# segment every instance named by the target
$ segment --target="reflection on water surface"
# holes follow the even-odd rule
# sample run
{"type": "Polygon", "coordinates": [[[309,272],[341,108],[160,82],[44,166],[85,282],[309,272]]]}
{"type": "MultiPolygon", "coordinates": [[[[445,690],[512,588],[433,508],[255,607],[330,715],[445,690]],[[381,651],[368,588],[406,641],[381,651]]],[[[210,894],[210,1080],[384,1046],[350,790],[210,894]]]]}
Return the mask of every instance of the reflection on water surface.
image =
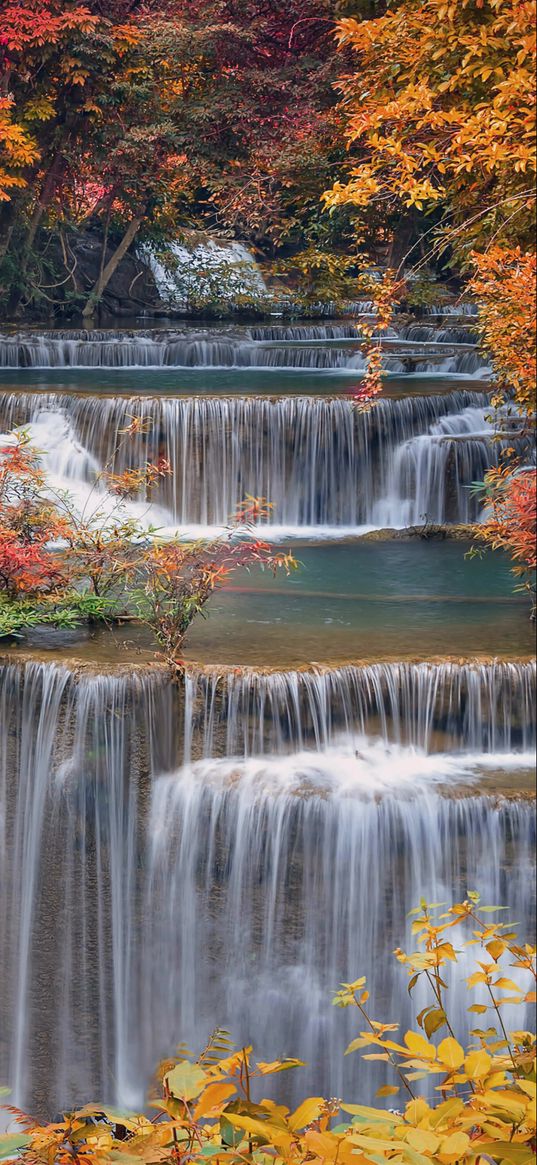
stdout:
{"type": "MultiPolygon", "coordinates": [[[[513,657],[532,654],[533,629],[529,619],[527,598],[513,594],[513,580],[507,560],[499,554],[469,560],[465,556],[468,547],[461,543],[418,542],[361,542],[338,545],[300,546],[294,550],[301,569],[287,578],[257,572],[236,574],[232,585],[212,598],[207,621],[199,619],[191,629],[185,658],[206,663],[285,668],[313,663],[334,663],[353,660],[426,659],[441,657],[513,657]]],[[[116,628],[65,632],[42,629],[31,633],[20,650],[42,651],[102,664],[154,659],[154,648],[148,632],[127,622],[116,628]]]]}

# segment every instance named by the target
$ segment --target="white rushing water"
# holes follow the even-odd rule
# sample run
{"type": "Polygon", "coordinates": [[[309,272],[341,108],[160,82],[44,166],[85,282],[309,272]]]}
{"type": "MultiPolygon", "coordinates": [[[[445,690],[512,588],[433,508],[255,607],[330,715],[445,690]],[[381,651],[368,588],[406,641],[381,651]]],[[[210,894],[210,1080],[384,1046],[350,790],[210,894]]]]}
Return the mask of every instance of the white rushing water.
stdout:
{"type": "MultiPolygon", "coordinates": [[[[350,376],[363,371],[366,363],[360,349],[359,320],[357,324],[284,326],[276,325],[224,329],[220,327],[177,330],[56,330],[0,335],[0,368],[107,368],[246,369],[329,371],[348,372],[350,376]]],[[[384,338],[387,342],[383,363],[386,371],[397,374],[460,375],[482,379],[490,378],[490,369],[477,349],[454,341],[446,342],[445,329],[438,329],[439,342],[416,343],[410,340],[406,326],[401,332],[391,329],[384,338]]],[[[427,335],[435,335],[435,330],[427,329],[427,335]]]]}
{"type": "Polygon", "coordinates": [[[257,302],[269,301],[269,294],[262,272],[253,255],[244,244],[236,241],[215,240],[206,237],[203,241],[190,246],[183,240],[172,241],[160,249],[147,245],[140,249],[140,257],[148,263],[156,283],[161,301],[173,308],[186,308],[192,303],[198,307],[204,303],[224,302],[235,305],[253,300],[257,302]]]}
{"type": "Polygon", "coordinates": [[[398,528],[425,522],[468,522],[479,520],[481,503],[471,488],[498,459],[502,444],[493,440],[494,428],[487,419],[490,409],[486,395],[456,390],[449,394],[381,400],[370,412],[362,413],[346,398],[293,397],[281,399],[253,398],[77,397],[66,394],[4,394],[0,396],[0,425],[6,430],[25,424],[36,447],[43,451],[43,463],[53,488],[70,490],[79,509],[112,512],[118,501],[107,495],[98,473],[104,466],[117,472],[166,458],[172,471],[129,506],[130,512],[168,532],[177,525],[186,533],[214,532],[224,527],[246,495],[266,497],[274,506],[263,529],[271,537],[313,534],[332,536],[388,526],[398,528]],[[138,432],[128,439],[124,433],[133,420],[141,422],[138,432]]]}
{"type": "MultiPolygon", "coordinates": [[[[139,1108],[157,1063],[184,1041],[196,1053],[217,1024],[229,1028],[238,1044],[253,1042],[261,1057],[299,1056],[308,1066],[285,1084],[288,1104],[312,1092],[370,1103],[385,1071],[342,1053],[356,1029],[352,1016],[329,1005],[339,982],[367,974],[374,1017],[408,1026],[424,1000],[408,998],[404,974],[391,956],[394,947],[410,943],[406,913],[421,900],[452,901],[477,888],[485,902],[509,906],[524,939],[533,925],[534,809],[528,800],[494,791],[523,781],[535,749],[535,667],[529,664],[381,664],[304,672],[190,671],[178,685],[154,668],[105,675],[29,662],[0,665],[0,1084],[9,1084],[14,1103],[46,1116],[89,1100],[139,1108]]],[[[499,457],[485,393],[456,391],[381,401],[365,414],[346,397],[231,397],[4,392],[0,397],[0,430],[24,426],[41,455],[49,490],[100,525],[118,516],[118,500],[106,487],[102,468],[119,472],[166,458],[172,473],[124,505],[124,512],[161,532],[197,536],[220,532],[246,495],[265,496],[273,505],[263,537],[338,537],[372,528],[478,520],[481,510],[470,488],[499,457]]],[[[249,328],[20,333],[0,336],[0,366],[8,368],[246,368],[361,372],[358,323],[260,324],[249,328]]],[[[386,366],[400,374],[488,377],[481,355],[471,345],[473,308],[458,305],[438,322],[397,325],[387,341],[386,366]]],[[[176,246],[175,269],[153,266],[163,291],[176,308],[196,294],[196,270],[176,246]]],[[[468,1027],[465,988],[452,984],[450,1016],[462,1039],[468,1027]]],[[[244,283],[250,259],[236,252],[234,294],[263,296],[263,287],[244,283]]],[[[225,258],[218,257],[212,274],[219,283],[225,258]]],[[[373,307],[354,304],[357,317],[373,307]]]]}
{"type": "MultiPolygon", "coordinates": [[[[182,694],[161,675],[75,675],[51,664],[6,665],[0,672],[0,711],[5,728],[0,755],[2,1020],[5,1039],[0,1046],[0,1078],[13,1086],[13,1101],[46,1112],[91,1099],[139,1106],[156,1061],[184,1040],[197,1050],[217,1023],[229,1027],[239,1042],[252,1040],[263,1057],[298,1055],[310,1064],[294,1081],[286,1080],[290,1100],[313,1091],[367,1101],[383,1078],[356,1058],[344,1060],[342,1052],[353,1031],[348,1015],[329,1006],[339,981],[365,974],[372,980],[372,1013],[409,1024],[412,1008],[390,951],[409,940],[404,915],[423,895],[438,902],[478,889],[486,902],[511,906],[523,936],[531,926],[533,810],[529,803],[479,793],[480,768],[525,765],[534,734],[534,669],[529,665],[473,666],[386,665],[308,675],[191,675],[182,694]]],[[[451,1014],[460,1033],[465,1028],[464,992],[453,986],[451,1014]]]]}

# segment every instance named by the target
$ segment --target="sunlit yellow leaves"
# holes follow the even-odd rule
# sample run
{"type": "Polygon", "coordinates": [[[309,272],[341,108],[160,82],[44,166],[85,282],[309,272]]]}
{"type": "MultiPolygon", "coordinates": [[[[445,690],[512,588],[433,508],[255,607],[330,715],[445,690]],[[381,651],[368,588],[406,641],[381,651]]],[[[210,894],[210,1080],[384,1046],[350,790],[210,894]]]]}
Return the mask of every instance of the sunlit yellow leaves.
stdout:
{"type": "Polygon", "coordinates": [[[440,1161],[448,1163],[457,1161],[463,1158],[470,1143],[470,1138],[465,1132],[455,1132],[441,1141],[438,1151],[438,1157],[440,1161]]]}
{"type": "Polygon", "coordinates": [[[421,1059],[434,1061],[436,1057],[436,1048],[422,1036],[412,1031],[407,1031],[404,1037],[405,1043],[410,1052],[421,1059]]]}
{"type": "Polygon", "coordinates": [[[479,971],[472,974],[467,980],[468,987],[470,988],[479,984],[486,984],[489,980],[490,977],[483,971],[479,971]]]}
{"type": "Polygon", "coordinates": [[[535,102],[535,4],[510,0],[449,4],[426,0],[415,4],[405,0],[388,13],[358,22],[349,17],[338,22],[337,34],[340,44],[355,50],[356,74],[340,81],[348,137],[361,159],[360,167],[350,165],[348,183],[339,182],[327,198],[337,204],[348,202],[359,208],[382,204],[389,210],[401,205],[423,211],[442,199],[467,230],[454,234],[454,244],[463,254],[480,239],[514,237],[532,221],[522,206],[510,207],[509,198],[523,194],[526,173],[535,170],[534,112],[535,102]],[[482,9],[476,21],[476,6],[482,9]]]}
{"type": "Polygon", "coordinates": [[[233,1127],[243,1130],[257,1139],[263,1144],[273,1144],[276,1148],[284,1153],[288,1152],[293,1142],[292,1137],[288,1131],[270,1121],[265,1121],[246,1116],[228,1112],[225,1117],[233,1127]]]}
{"type": "Polygon", "coordinates": [[[199,1095],[208,1079],[207,1074],[200,1066],[183,1060],[169,1072],[165,1078],[170,1094],[179,1099],[190,1100],[199,1095]]]}
{"type": "MultiPolygon", "coordinates": [[[[495,1027],[476,1034],[482,1046],[466,1050],[451,1034],[435,1046],[418,1033],[408,1030],[401,1045],[387,1037],[397,1025],[371,1020],[360,1001],[366,980],[358,979],[342,988],[352,999],[361,1022],[366,1017],[369,1026],[354,1043],[360,1048],[370,1045],[387,1050],[371,1058],[383,1059],[399,1072],[399,1082],[380,1086],[376,1095],[387,1102],[385,1109],[309,1096],[291,1114],[285,1105],[268,1099],[255,1103],[249,1099],[250,1080],[289,1067],[290,1061],[255,1064],[249,1047],[229,1053],[229,1037],[220,1043],[225,1054],[207,1067],[182,1060],[164,1074],[164,1095],[156,1125],[145,1117],[88,1107],[55,1124],[30,1128],[27,1142],[22,1141],[22,1162],[70,1165],[58,1152],[66,1141],[77,1146],[81,1165],[135,1165],[155,1165],[185,1158],[192,1165],[200,1165],[213,1158],[220,1165],[241,1163],[255,1165],[400,1165],[476,1165],[485,1159],[496,1165],[528,1165],[533,1158],[532,1146],[535,1135],[535,1038],[523,1030],[511,1033],[510,1040],[499,1038],[495,1027]],[[414,1080],[441,1075],[441,1082],[427,1085],[433,1096],[440,1092],[439,1103],[412,1095],[401,1114],[388,1111],[389,1100],[414,1080]],[[418,1072],[408,1072],[408,1066],[421,1065],[418,1072]],[[341,1121],[339,1109],[353,1119],[341,1121]],[[121,1126],[121,1135],[116,1136],[115,1122],[121,1126]]],[[[440,922],[425,902],[417,912],[419,944],[432,954],[445,944],[445,929],[466,919],[481,951],[500,941],[506,947],[495,962],[482,964],[478,973],[504,979],[498,963],[504,954],[512,964],[514,956],[529,973],[534,969],[534,948],[517,944],[517,936],[505,927],[481,923],[476,900],[449,909],[440,922]]],[[[436,1002],[439,992],[445,1014],[449,1017],[449,992],[436,963],[432,963],[436,1002]]],[[[417,952],[404,956],[410,967],[416,964],[417,952]]]]}
{"type": "Polygon", "coordinates": [[[455,1069],[461,1066],[464,1061],[464,1050],[458,1042],[452,1037],[448,1037],[442,1041],[439,1045],[437,1054],[439,1061],[449,1069],[455,1069]]]}
{"type": "Polygon", "coordinates": [[[305,1100],[295,1111],[289,1118],[289,1126],[293,1132],[304,1128],[317,1119],[326,1106],[325,1100],[321,1097],[310,1097],[305,1100]]]}
{"type": "Polygon", "coordinates": [[[487,951],[496,962],[499,959],[506,949],[506,943],[501,939],[495,939],[485,945],[487,951]]]}
{"type": "Polygon", "coordinates": [[[234,1083],[224,1082],[209,1083],[204,1089],[193,1111],[193,1119],[197,1120],[202,1117],[212,1116],[221,1110],[223,1103],[229,1099],[236,1091],[236,1087],[234,1083]]]}
{"type": "Polygon", "coordinates": [[[481,1079],[487,1076],[491,1070],[492,1060],[489,1054],[483,1050],[472,1052],[464,1059],[464,1066],[465,1072],[469,1079],[481,1079]]]}
{"type": "Polygon", "coordinates": [[[304,1062],[298,1059],[288,1058],[288,1059],[270,1062],[257,1061],[257,1074],[262,1075],[271,1075],[295,1068],[304,1066],[304,1062]]]}
{"type": "Polygon", "coordinates": [[[428,1155],[435,1154],[440,1144],[440,1137],[437,1135],[425,1129],[417,1128],[410,1128],[405,1134],[405,1139],[410,1146],[420,1152],[428,1155]]]}
{"type": "Polygon", "coordinates": [[[494,980],[492,985],[494,988],[498,988],[512,990],[516,992],[520,992],[520,987],[510,978],[503,976],[495,980],[494,980]]]}

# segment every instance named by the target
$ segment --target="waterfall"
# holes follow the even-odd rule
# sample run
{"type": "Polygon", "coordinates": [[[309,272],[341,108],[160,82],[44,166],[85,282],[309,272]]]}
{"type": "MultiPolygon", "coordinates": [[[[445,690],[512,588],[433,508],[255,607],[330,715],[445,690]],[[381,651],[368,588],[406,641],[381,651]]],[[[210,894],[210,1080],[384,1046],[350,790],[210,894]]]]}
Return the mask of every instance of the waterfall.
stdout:
{"type": "MultiPolygon", "coordinates": [[[[277,326],[224,330],[220,328],[178,331],[151,330],[145,331],[68,330],[0,335],[0,369],[29,368],[175,368],[179,369],[214,368],[293,370],[356,372],[364,370],[365,365],[357,327],[351,325],[313,325],[286,328],[277,326]]],[[[383,362],[386,372],[405,374],[417,371],[431,374],[490,375],[478,350],[458,352],[455,344],[443,359],[441,352],[403,340],[397,350],[398,332],[393,330],[382,335],[387,344],[383,362]]]]}
{"type": "Polygon", "coordinates": [[[312,370],[363,369],[364,363],[360,353],[353,354],[344,349],[273,344],[253,340],[246,332],[239,336],[215,330],[207,333],[190,333],[94,332],[54,332],[0,336],[0,368],[122,368],[126,367],[211,368],[307,369],[312,370]]]}
{"type": "Polygon", "coordinates": [[[359,326],[352,323],[342,323],[344,324],[262,325],[248,328],[248,333],[253,341],[293,342],[323,342],[341,339],[356,340],[360,339],[359,326]]]}
{"type": "MultiPolygon", "coordinates": [[[[522,936],[531,927],[533,811],[528,801],[479,793],[481,767],[522,763],[532,735],[534,669],[529,665],[383,665],[314,674],[221,676],[193,672],[180,692],[161,671],[113,675],[76,674],[50,664],[6,664],[0,671],[0,708],[4,730],[0,750],[2,1017],[6,1039],[0,1046],[0,1078],[13,1087],[13,1102],[48,1113],[91,1099],[138,1106],[156,1062],[184,1039],[198,1050],[216,1024],[228,1025],[239,1042],[253,1040],[261,1056],[299,1055],[311,1065],[286,1085],[291,1101],[311,1091],[368,1101],[384,1076],[341,1054],[354,1031],[350,1016],[330,1007],[330,996],[340,981],[364,973],[372,980],[372,1014],[409,1024],[412,1010],[390,951],[409,937],[403,933],[405,912],[423,896],[444,902],[477,887],[485,901],[514,907],[522,936]]],[[[464,994],[453,988],[452,1017],[458,1032],[465,1028],[464,994]]]]}
{"type": "Polygon", "coordinates": [[[478,310],[477,304],[469,301],[459,301],[455,303],[441,304],[432,304],[422,309],[425,316],[478,316],[478,310]]]}
{"type": "Polygon", "coordinates": [[[160,248],[147,244],[139,249],[140,258],[148,263],[156,283],[161,301],[172,308],[187,309],[192,300],[197,306],[224,302],[230,306],[243,305],[249,300],[270,302],[270,297],[262,272],[253,255],[244,244],[237,241],[219,240],[206,236],[201,241],[190,243],[185,239],[171,242],[160,248]]]}
{"type": "Polygon", "coordinates": [[[486,409],[469,406],[454,414],[448,414],[432,422],[427,433],[414,436],[403,442],[395,449],[389,470],[384,495],[374,507],[372,516],[374,524],[384,527],[418,525],[426,520],[441,524],[447,520],[467,522],[475,521],[479,511],[479,502],[471,492],[472,482],[481,481],[492,464],[497,464],[502,447],[501,442],[491,443],[491,432],[486,409]]]}
{"type": "Polygon", "coordinates": [[[274,507],[268,522],[275,527],[296,530],[303,527],[328,529],[419,525],[425,517],[437,523],[477,521],[481,504],[469,489],[498,458],[502,442],[492,441],[493,431],[487,419],[487,396],[459,391],[450,394],[381,400],[370,412],[359,412],[349,398],[295,397],[283,398],[148,398],[6,393],[0,396],[0,425],[6,430],[31,423],[31,432],[37,446],[45,451],[44,467],[61,478],[62,487],[87,492],[100,464],[119,472],[166,456],[173,472],[153,489],[149,500],[162,508],[160,519],[165,525],[223,526],[246,495],[269,497],[274,507]],[[130,439],[121,436],[133,416],[148,422],[130,439]]]}
{"type": "Polygon", "coordinates": [[[218,675],[198,673],[186,680],[186,723],[190,724],[187,755],[203,756],[277,754],[309,748],[327,750],[343,736],[377,735],[383,742],[410,746],[425,751],[485,753],[521,752],[528,755],[535,746],[535,721],[534,704],[536,671],[533,664],[501,663],[491,664],[384,664],[323,670],[319,672],[289,672],[265,674],[254,671],[218,675]]]}
{"type": "Polygon", "coordinates": [[[14,1097],[50,1112],[74,1100],[126,1094],[128,1035],[132,1025],[137,970],[133,963],[140,842],[138,817],[143,798],[148,796],[148,772],[158,764],[172,715],[166,716],[166,690],[158,690],[159,714],[158,738],[149,714],[155,689],[149,678],[101,676],[77,680],[65,669],[43,664],[3,667],[0,674],[0,708],[3,731],[0,758],[0,819],[3,825],[1,872],[3,1029],[10,1032],[7,1061],[0,1063],[0,1078],[10,1081],[14,1097]]]}
{"type": "Polygon", "coordinates": [[[399,338],[410,343],[427,344],[470,345],[475,346],[476,342],[476,333],[469,325],[445,326],[439,327],[431,324],[413,323],[400,328],[399,338]]]}
{"type": "MultiPolygon", "coordinates": [[[[285,1102],[293,1104],[310,1092],[373,1103],[375,1088],[392,1078],[388,1070],[341,1056],[346,1042],[360,1031],[361,1022],[326,1005],[335,985],[364,973],[371,988],[370,1014],[400,1023],[402,1031],[414,1024],[414,1009],[424,1003],[422,995],[409,1002],[391,951],[400,944],[404,914],[425,895],[429,901],[446,901],[475,887],[515,910],[517,920],[530,919],[531,905],[527,875],[522,864],[530,859],[533,815],[529,805],[515,802],[494,803],[486,797],[443,798],[425,787],[409,796],[371,784],[361,796],[350,795],[342,780],[354,770],[353,760],[336,752],[309,763],[299,754],[288,763],[205,763],[157,781],[153,805],[149,897],[162,905],[152,916],[148,939],[163,955],[147,976],[146,1008],[159,1048],[169,1048],[171,1028],[199,1047],[198,1022],[209,1032],[216,1010],[241,1043],[253,1041],[266,1057],[297,1053],[310,1066],[285,1084],[285,1102]],[[177,993],[177,977],[186,987],[184,994],[177,993]],[[517,860],[508,857],[514,842],[517,860]]],[[[448,992],[452,1022],[459,1036],[467,1030],[465,988],[448,992]]]]}

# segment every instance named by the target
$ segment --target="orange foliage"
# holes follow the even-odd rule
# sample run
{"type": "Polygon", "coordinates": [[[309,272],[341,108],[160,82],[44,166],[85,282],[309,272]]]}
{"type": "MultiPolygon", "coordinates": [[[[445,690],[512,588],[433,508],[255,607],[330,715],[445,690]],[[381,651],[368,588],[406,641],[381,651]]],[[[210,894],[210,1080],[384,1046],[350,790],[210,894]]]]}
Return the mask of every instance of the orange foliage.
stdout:
{"type": "Polygon", "coordinates": [[[480,534],[496,549],[501,548],[509,552],[515,563],[515,573],[523,576],[537,568],[537,471],[533,469],[522,469],[514,473],[504,469],[488,473],[487,482],[491,490],[491,517],[484,525],[480,534]]]}
{"type": "MultiPolygon", "coordinates": [[[[494,369],[497,389],[493,403],[509,414],[515,407],[526,432],[534,423],[536,363],[535,334],[535,257],[533,251],[535,144],[535,0],[402,0],[371,19],[343,18],[337,24],[337,40],[356,54],[356,70],[339,82],[352,159],[347,182],[337,182],[323,197],[329,207],[350,204],[366,212],[372,208],[385,214],[410,208],[436,212],[429,257],[448,248],[470,270],[468,289],[478,299],[481,340],[494,369]]],[[[528,546],[535,524],[534,476],[518,474],[513,452],[505,449],[501,474],[487,474],[486,487],[494,518],[482,528],[490,543],[510,549],[519,568],[527,569],[532,559],[528,546]]],[[[368,355],[374,396],[379,391],[381,354],[380,345],[368,355]]]]}
{"type": "MultiPolygon", "coordinates": [[[[366,358],[366,371],[359,387],[353,395],[356,402],[363,408],[367,408],[382,391],[383,369],[382,365],[383,357],[382,339],[391,324],[396,303],[400,300],[405,288],[404,282],[397,279],[393,271],[387,270],[379,281],[370,280],[363,289],[371,296],[377,313],[371,323],[361,322],[360,329],[364,338],[362,350],[366,358]]],[[[361,286],[365,286],[363,280],[361,286]]]]}
{"type": "Polygon", "coordinates": [[[43,499],[35,500],[43,483],[36,456],[25,442],[0,448],[0,591],[12,598],[22,595],[26,597],[43,596],[57,591],[66,584],[66,575],[58,556],[49,545],[64,533],[65,525],[59,514],[43,499]]]}
{"type": "Polygon", "coordinates": [[[86,79],[75,47],[78,35],[93,35],[99,22],[86,5],[66,5],[58,0],[13,0],[2,5],[0,24],[0,65],[2,73],[3,94],[0,98],[0,202],[9,200],[14,190],[28,184],[29,168],[40,159],[40,150],[35,132],[40,123],[49,121],[55,114],[54,88],[57,83],[56,71],[63,75],[64,83],[79,84],[86,79]],[[32,93],[25,102],[18,102],[13,92],[22,78],[32,93]],[[42,82],[43,66],[56,50],[56,66],[46,83],[42,82]]]}
{"type": "Polygon", "coordinates": [[[536,364],[536,254],[522,253],[519,247],[508,249],[493,245],[482,255],[474,253],[472,257],[477,270],[470,283],[470,289],[479,301],[480,329],[484,347],[490,355],[500,395],[514,396],[515,401],[523,412],[535,408],[535,400],[537,369],[536,364]]]}
{"type": "Polygon", "coordinates": [[[535,170],[534,110],[535,102],[535,0],[421,0],[403,0],[381,16],[367,20],[348,18],[338,21],[337,34],[340,45],[349,47],[357,54],[357,71],[339,82],[347,119],[347,137],[359,156],[346,183],[338,182],[326,196],[328,204],[351,203],[359,207],[383,204],[386,210],[400,206],[426,208],[441,202],[460,226],[463,249],[485,237],[520,238],[523,228],[529,234],[532,222],[527,212],[534,204],[532,174],[535,170]]]}
{"type": "MultiPolygon", "coordinates": [[[[289,572],[298,565],[290,553],[274,552],[269,544],[244,532],[268,515],[272,506],[262,498],[246,497],[224,534],[214,539],[188,543],[180,540],[160,540],[156,529],[147,528],[126,510],[124,499],[148,488],[171,471],[167,459],[116,475],[105,468],[98,477],[118,499],[111,509],[103,505],[102,494],[96,489],[93,507],[86,505],[80,514],[68,494],[55,494],[47,483],[38,452],[32,448],[26,435],[20,433],[0,450],[0,596],[5,611],[21,600],[28,602],[27,613],[32,625],[40,621],[55,622],[54,607],[61,608],[61,618],[66,618],[66,603],[75,621],[83,616],[110,620],[133,615],[152,630],[166,660],[175,667],[182,662],[177,657],[192,621],[203,612],[213,592],[223,586],[235,569],[255,567],[289,572]]],[[[141,429],[132,423],[124,431],[124,439],[141,429]]],[[[28,626],[21,615],[18,626],[28,626]]]]}

